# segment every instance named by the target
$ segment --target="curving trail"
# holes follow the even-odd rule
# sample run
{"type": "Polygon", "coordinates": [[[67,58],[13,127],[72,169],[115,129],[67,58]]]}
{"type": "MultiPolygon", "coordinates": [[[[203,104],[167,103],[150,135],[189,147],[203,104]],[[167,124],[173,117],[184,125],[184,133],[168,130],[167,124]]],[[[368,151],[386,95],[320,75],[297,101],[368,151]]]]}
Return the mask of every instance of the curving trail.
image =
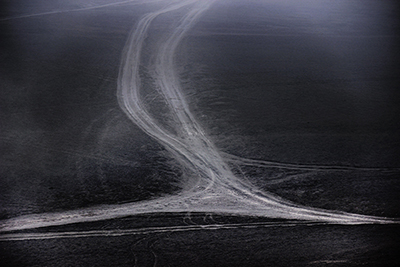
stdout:
{"type": "Polygon", "coordinates": [[[242,178],[235,176],[228,166],[227,161],[261,167],[275,167],[308,170],[352,169],[352,167],[327,166],[305,166],[244,159],[221,153],[209,139],[191,111],[181,89],[178,76],[175,70],[174,60],[176,51],[180,42],[196,21],[209,7],[215,1],[211,0],[187,0],[185,1],[175,1],[158,11],[146,14],[138,23],[130,35],[123,52],[118,82],[118,99],[121,107],[133,123],[161,144],[186,168],[191,170],[195,175],[188,180],[179,194],[141,202],[103,206],[64,212],[27,215],[0,222],[0,231],[3,232],[74,223],[108,219],[138,214],[161,212],[209,212],[301,220],[312,222],[343,224],[398,223],[400,220],[325,210],[297,205],[273,195],[259,190],[242,178]],[[169,35],[167,40],[160,44],[155,55],[153,76],[158,93],[162,95],[169,109],[170,114],[174,119],[176,134],[167,131],[146,109],[141,96],[141,57],[147,34],[152,23],[159,16],[178,11],[181,17],[179,23],[169,35]]]}
{"type": "MultiPolygon", "coordinates": [[[[267,210],[273,209],[280,213],[280,217],[313,220],[325,220],[329,222],[341,222],[345,223],[358,222],[382,222],[386,220],[369,216],[367,216],[330,212],[298,206],[271,195],[256,190],[249,184],[234,176],[218,150],[206,136],[203,130],[191,112],[180,88],[178,76],[175,72],[174,63],[174,55],[180,41],[196,20],[198,16],[208,8],[212,1],[184,1],[183,6],[191,5],[191,9],[183,17],[180,24],[170,36],[168,40],[161,45],[156,59],[155,74],[156,84],[159,91],[163,96],[168,105],[173,116],[179,126],[179,133],[176,137],[162,129],[151,118],[140,104],[140,81],[138,71],[140,59],[140,49],[143,43],[144,31],[139,28],[135,33],[130,48],[134,45],[133,41],[137,42],[134,51],[128,51],[124,57],[126,60],[122,66],[120,81],[120,90],[119,99],[125,110],[134,122],[150,135],[161,143],[179,158],[182,164],[198,173],[199,179],[195,185],[180,195],[180,201],[190,202],[192,206],[188,210],[204,206],[205,199],[218,199],[218,206],[213,206],[212,211],[226,210],[229,203],[235,203],[235,207],[244,206],[252,209],[253,214],[268,216],[267,210]],[[146,116],[138,118],[139,113],[146,116]],[[131,79],[136,74],[136,80],[131,79]]],[[[162,13],[153,13],[142,20],[148,25],[154,17],[162,13]]],[[[166,210],[178,208],[181,204],[170,201],[166,210]]],[[[169,12],[174,7],[170,7],[159,12],[169,12]]],[[[179,3],[176,7],[181,7],[179,3]]]]}

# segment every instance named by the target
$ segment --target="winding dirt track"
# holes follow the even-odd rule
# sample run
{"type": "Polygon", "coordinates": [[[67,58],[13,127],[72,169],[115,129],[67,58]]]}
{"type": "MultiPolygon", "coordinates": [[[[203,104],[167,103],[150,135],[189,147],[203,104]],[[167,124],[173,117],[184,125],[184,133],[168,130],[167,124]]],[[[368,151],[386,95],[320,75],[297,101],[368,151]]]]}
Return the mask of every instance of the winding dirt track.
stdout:
{"type": "MultiPolygon", "coordinates": [[[[75,223],[109,219],[138,214],[164,212],[211,212],[301,220],[312,222],[343,224],[399,223],[399,219],[394,219],[331,211],[297,205],[256,188],[245,180],[234,175],[227,164],[228,160],[233,161],[237,164],[249,165],[261,167],[276,167],[300,169],[351,169],[351,167],[330,166],[305,166],[244,159],[221,153],[209,139],[191,111],[182,91],[174,63],[175,54],[179,43],[201,15],[212,5],[213,0],[188,0],[184,1],[173,1],[160,10],[146,14],[138,23],[130,34],[123,53],[118,83],[118,99],[121,107],[133,123],[165,147],[184,167],[189,169],[196,175],[189,179],[180,193],[152,200],[118,205],[108,205],[64,212],[28,215],[6,220],[0,222],[1,232],[75,223]],[[141,81],[139,73],[141,69],[141,58],[146,37],[153,21],[161,15],[175,12],[181,16],[178,24],[169,34],[167,39],[159,45],[153,66],[155,85],[159,93],[164,99],[174,120],[175,135],[168,131],[147,111],[141,97],[141,81]]],[[[40,238],[39,234],[30,238],[40,238]]]]}

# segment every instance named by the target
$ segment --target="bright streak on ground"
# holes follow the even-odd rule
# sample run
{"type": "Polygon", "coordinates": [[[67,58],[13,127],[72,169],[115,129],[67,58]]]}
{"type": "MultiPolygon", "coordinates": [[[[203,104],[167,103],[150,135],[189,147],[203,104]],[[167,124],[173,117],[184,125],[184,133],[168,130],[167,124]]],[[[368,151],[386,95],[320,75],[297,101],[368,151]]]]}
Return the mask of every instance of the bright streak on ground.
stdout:
{"type": "MultiPolygon", "coordinates": [[[[38,13],[29,14],[10,17],[5,17],[7,18],[0,19],[0,21],[5,21],[19,19],[43,16],[62,13],[75,12],[83,11],[92,10],[103,8],[120,5],[129,4],[138,4],[143,3],[143,1],[137,0],[125,0],[127,1],[112,2],[110,3],[91,6],[79,8],[63,10],[57,10],[38,13]]],[[[149,0],[146,2],[156,2],[161,1],[163,0],[149,0]]]]}
{"type": "Polygon", "coordinates": [[[75,223],[109,219],[138,214],[165,212],[212,212],[239,215],[262,216],[272,218],[292,219],[313,222],[343,224],[398,223],[398,220],[386,218],[319,209],[295,204],[258,189],[241,177],[235,176],[228,166],[227,159],[237,164],[252,165],[258,167],[274,167],[308,169],[352,169],[348,167],[307,166],[303,168],[297,165],[275,163],[245,159],[222,154],[206,135],[202,127],[191,112],[180,85],[174,62],[177,47],[182,39],[200,17],[212,4],[214,0],[174,1],[157,11],[146,14],[137,24],[130,35],[123,52],[118,83],[118,99],[120,105],[132,122],[165,147],[182,165],[196,175],[189,179],[178,194],[151,200],[117,205],[108,205],[63,212],[28,215],[1,221],[0,228],[1,232],[75,223]],[[159,16],[175,12],[182,14],[179,23],[169,35],[168,39],[160,44],[155,55],[153,76],[158,92],[164,99],[174,120],[176,133],[172,133],[162,127],[142,103],[140,70],[144,44],[151,24],[159,16]]]}
{"type": "Polygon", "coordinates": [[[245,229],[260,228],[283,227],[305,226],[326,225],[327,223],[320,222],[298,221],[290,221],[286,222],[275,222],[257,223],[219,224],[197,225],[174,226],[158,227],[146,227],[137,229],[97,230],[86,231],[64,232],[42,233],[30,233],[8,234],[0,236],[0,241],[11,241],[34,240],[48,239],[71,238],[93,237],[100,236],[105,236],[110,237],[130,235],[142,235],[158,233],[186,232],[189,231],[215,230],[226,229],[245,229]]]}

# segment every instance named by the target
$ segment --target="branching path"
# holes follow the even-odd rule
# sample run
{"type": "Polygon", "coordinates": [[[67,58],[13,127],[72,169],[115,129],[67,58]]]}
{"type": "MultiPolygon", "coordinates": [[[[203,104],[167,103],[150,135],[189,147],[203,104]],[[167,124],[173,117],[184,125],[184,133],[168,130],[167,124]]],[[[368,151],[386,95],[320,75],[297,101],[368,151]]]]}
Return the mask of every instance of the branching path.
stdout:
{"type": "MultiPolygon", "coordinates": [[[[158,11],[146,14],[138,23],[130,35],[123,52],[118,83],[118,99],[120,105],[132,122],[161,144],[186,168],[196,175],[187,181],[180,193],[152,200],[118,205],[109,205],[65,212],[28,215],[0,222],[0,232],[33,228],[108,219],[137,214],[163,212],[188,212],[223,213],[300,220],[311,222],[346,224],[389,223],[399,223],[396,219],[385,218],[318,209],[295,204],[258,189],[241,177],[235,176],[228,166],[228,160],[239,164],[263,167],[275,167],[299,169],[353,169],[349,167],[331,166],[305,166],[244,159],[221,153],[209,139],[191,111],[181,89],[178,76],[175,70],[174,59],[177,47],[182,39],[199,17],[212,4],[213,0],[188,0],[173,2],[158,11]],[[179,23],[164,42],[159,45],[153,65],[156,88],[167,104],[171,117],[174,118],[175,134],[162,127],[146,108],[141,97],[141,80],[140,76],[142,51],[150,25],[159,15],[175,12],[181,16],[179,23]]],[[[41,238],[39,234],[31,238],[41,238]]],[[[182,230],[191,228],[183,226],[182,230]]]]}

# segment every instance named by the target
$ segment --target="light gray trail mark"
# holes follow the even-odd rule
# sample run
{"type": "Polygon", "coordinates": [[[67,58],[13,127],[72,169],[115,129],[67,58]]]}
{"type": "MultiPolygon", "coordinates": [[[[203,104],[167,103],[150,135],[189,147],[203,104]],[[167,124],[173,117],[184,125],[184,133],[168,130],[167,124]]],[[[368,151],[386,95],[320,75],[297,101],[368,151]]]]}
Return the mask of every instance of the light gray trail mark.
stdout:
{"type": "Polygon", "coordinates": [[[311,226],[318,225],[326,225],[329,223],[319,222],[297,221],[289,221],[287,222],[244,223],[230,224],[219,224],[197,225],[174,226],[162,227],[151,227],[136,229],[114,230],[103,230],[81,231],[42,233],[13,233],[0,236],[0,241],[14,241],[33,240],[56,239],[75,238],[98,237],[102,236],[105,237],[114,237],[132,235],[144,235],[162,233],[209,230],[234,229],[249,229],[277,227],[311,226]]]}
{"type": "Polygon", "coordinates": [[[64,13],[75,12],[91,10],[97,9],[126,4],[130,4],[134,3],[136,4],[154,2],[162,1],[163,0],[158,0],[148,1],[142,0],[139,2],[140,0],[126,0],[128,1],[114,2],[106,4],[93,6],[74,9],[64,10],[59,10],[44,12],[39,13],[22,15],[10,17],[8,17],[0,19],[0,21],[4,21],[20,19],[35,17],[43,16],[48,15],[64,13]]]}
{"type": "Polygon", "coordinates": [[[389,172],[393,172],[400,171],[400,168],[392,168],[370,167],[343,166],[337,165],[314,165],[286,163],[271,161],[248,159],[240,157],[226,153],[221,153],[227,161],[239,164],[240,165],[245,165],[257,167],[270,168],[286,169],[297,170],[324,171],[372,171],[389,172]]]}

